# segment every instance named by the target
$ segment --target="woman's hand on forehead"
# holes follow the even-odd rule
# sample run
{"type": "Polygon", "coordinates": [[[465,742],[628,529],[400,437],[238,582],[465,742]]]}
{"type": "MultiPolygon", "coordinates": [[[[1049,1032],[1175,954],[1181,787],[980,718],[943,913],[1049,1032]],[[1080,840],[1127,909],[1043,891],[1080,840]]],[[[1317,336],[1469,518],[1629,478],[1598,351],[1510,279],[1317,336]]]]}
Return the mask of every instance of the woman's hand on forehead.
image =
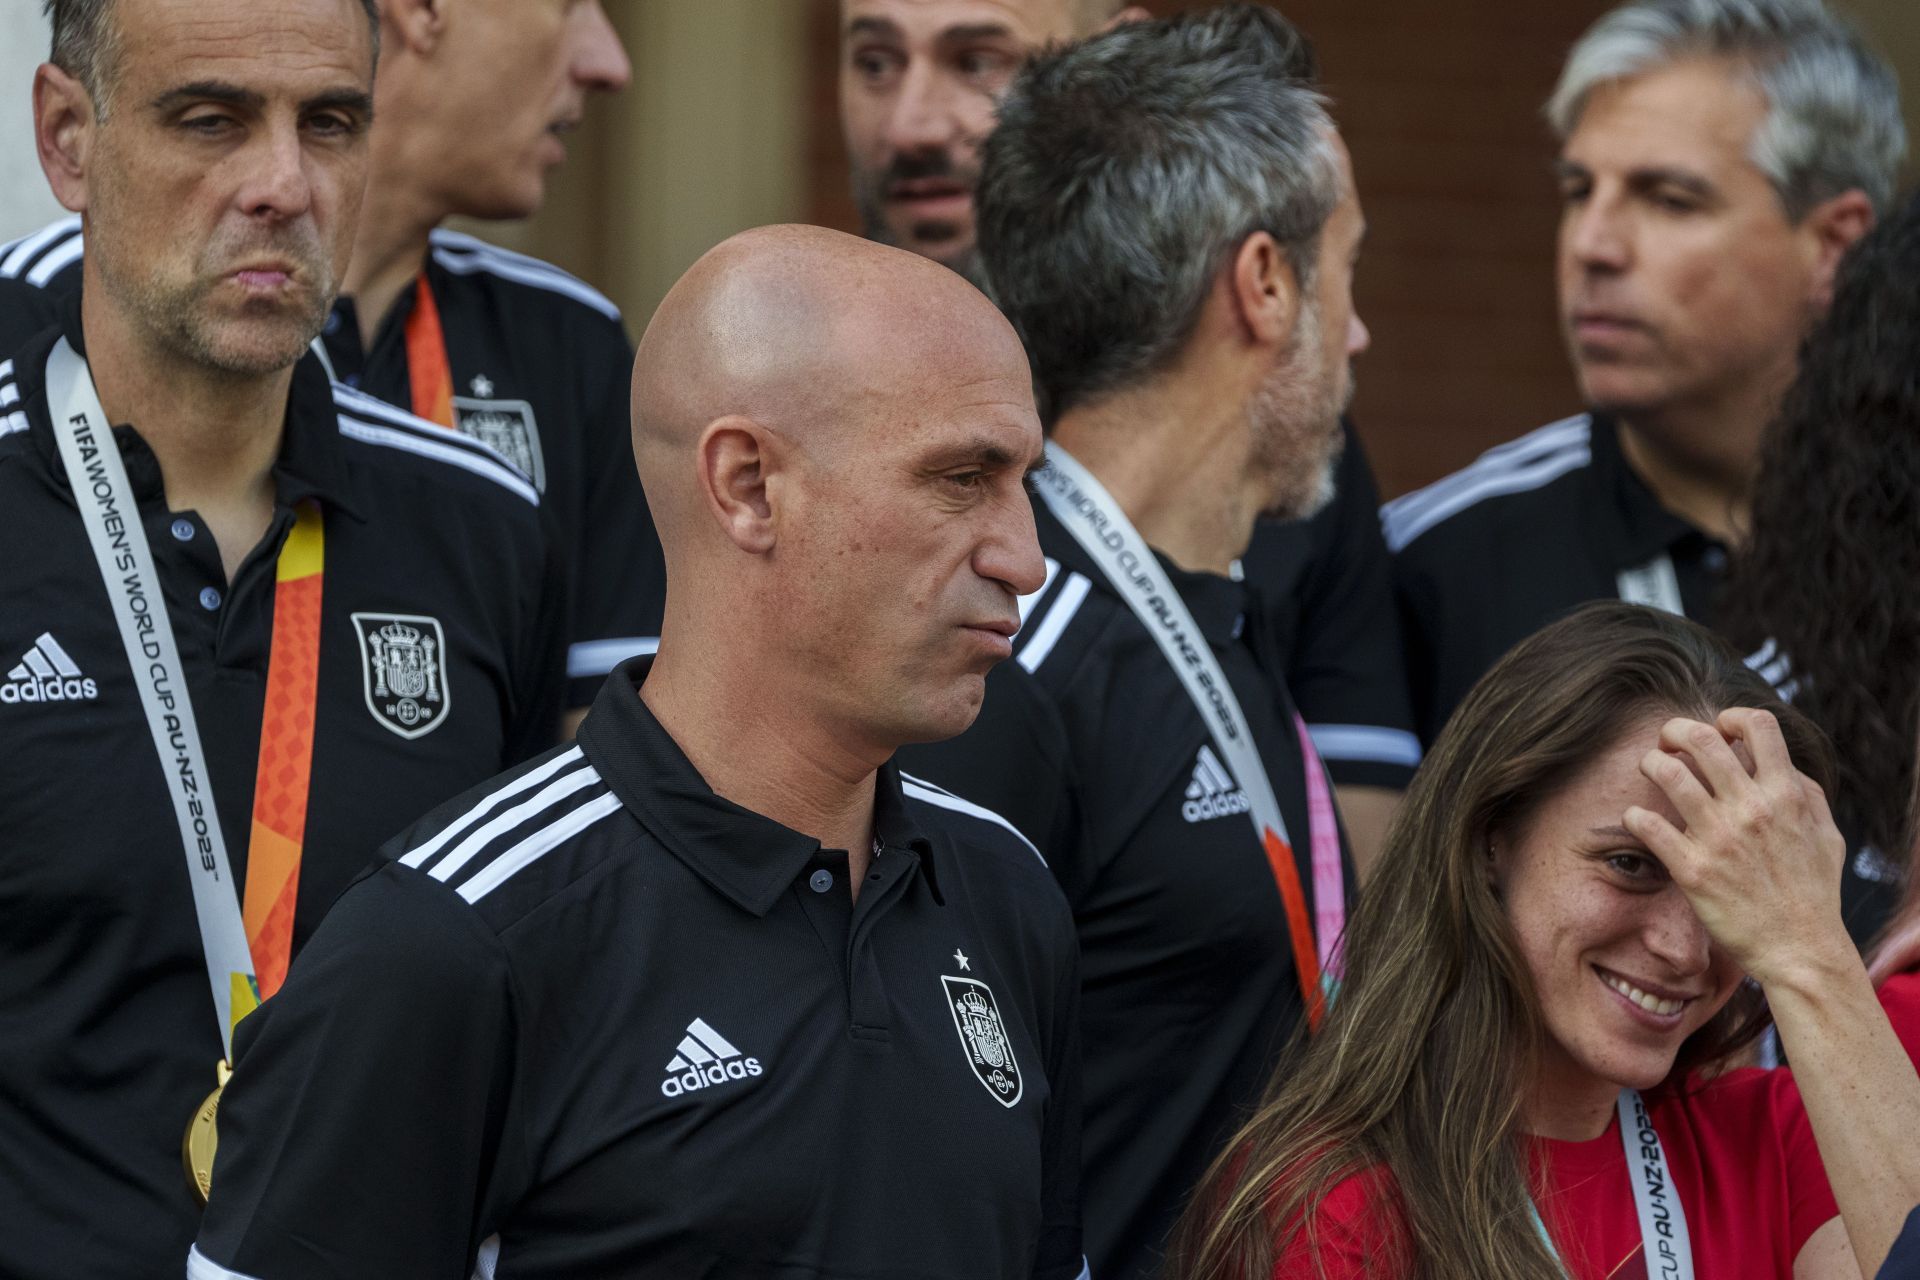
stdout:
{"type": "Polygon", "coordinates": [[[1672,803],[1682,826],[1649,809],[1630,805],[1621,822],[1661,860],[1715,941],[1763,985],[1803,965],[1826,963],[1835,947],[1851,951],[1840,912],[1839,890],[1845,847],[1820,786],[1795,768],[1775,718],[1763,709],[1735,708],[1722,712],[1714,724],[1676,717],[1662,726],[1658,746],[1643,757],[1640,770],[1672,803]]]}

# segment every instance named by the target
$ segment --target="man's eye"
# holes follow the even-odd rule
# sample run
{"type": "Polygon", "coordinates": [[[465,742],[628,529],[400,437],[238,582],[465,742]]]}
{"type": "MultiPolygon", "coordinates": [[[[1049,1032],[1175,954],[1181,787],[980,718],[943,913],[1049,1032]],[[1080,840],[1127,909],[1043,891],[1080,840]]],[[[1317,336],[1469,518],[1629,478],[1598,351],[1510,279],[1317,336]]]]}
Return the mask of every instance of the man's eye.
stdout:
{"type": "Polygon", "coordinates": [[[901,61],[895,54],[876,50],[863,50],[852,53],[850,61],[853,68],[861,77],[871,81],[884,79],[896,70],[901,61]]]}
{"type": "Polygon", "coordinates": [[[359,130],[359,123],[352,118],[330,113],[310,117],[306,124],[309,131],[330,136],[350,136],[359,130]]]}
{"type": "Polygon", "coordinates": [[[952,474],[946,477],[947,481],[963,489],[974,489],[980,487],[987,478],[986,473],[981,471],[969,471],[952,474]]]}
{"type": "Polygon", "coordinates": [[[181,127],[188,131],[203,134],[215,134],[223,131],[232,125],[231,119],[225,116],[216,114],[206,114],[186,117],[181,122],[181,127]]]}

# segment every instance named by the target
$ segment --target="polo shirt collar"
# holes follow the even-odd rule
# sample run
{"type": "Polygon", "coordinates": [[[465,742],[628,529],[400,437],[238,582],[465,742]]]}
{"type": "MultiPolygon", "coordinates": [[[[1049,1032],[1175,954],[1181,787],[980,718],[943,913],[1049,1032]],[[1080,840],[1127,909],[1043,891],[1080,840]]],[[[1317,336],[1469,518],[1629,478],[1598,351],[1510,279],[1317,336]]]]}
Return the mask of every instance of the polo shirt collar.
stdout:
{"type": "MultiPolygon", "coordinates": [[[[331,385],[321,361],[309,350],[294,367],[281,451],[273,469],[277,500],[287,506],[310,498],[363,522],[367,516],[345,459],[331,385]]],[[[32,436],[46,463],[64,483],[64,467],[52,429],[44,382],[46,362],[54,342],[44,335],[23,353],[30,368],[16,364],[16,374],[28,395],[32,436]]],[[[114,425],[137,501],[157,501],[165,491],[158,463],[133,423],[114,425]]],[[[82,313],[83,291],[75,291],[60,302],[58,331],[84,359],[86,351],[82,313]]]]}
{"type": "Polygon", "coordinates": [[[1663,553],[1702,548],[1714,541],[1690,523],[1664,507],[1626,458],[1621,444],[1619,422],[1611,416],[1595,414],[1592,421],[1590,446],[1596,489],[1604,506],[1603,518],[1597,521],[1599,535],[1615,570],[1639,566],[1663,553]]]}
{"type": "MultiPolygon", "coordinates": [[[[765,917],[822,848],[819,841],[717,795],[638,694],[654,659],[641,655],[618,666],[601,689],[577,736],[589,761],[628,811],[678,859],[718,892],[754,916],[765,917]]],[[[937,899],[931,840],[908,813],[897,768],[890,763],[880,769],[876,782],[875,833],[883,846],[915,860],[937,899]]]]}
{"type": "MultiPolygon", "coordinates": [[[[1150,548],[1208,642],[1222,648],[1241,639],[1243,620],[1251,608],[1247,585],[1222,575],[1184,570],[1155,548],[1150,548]]],[[[1120,599],[1104,571],[1037,497],[1032,501],[1042,549],[1064,567],[1079,572],[1091,580],[1095,588],[1111,598],[1120,599]]]]}

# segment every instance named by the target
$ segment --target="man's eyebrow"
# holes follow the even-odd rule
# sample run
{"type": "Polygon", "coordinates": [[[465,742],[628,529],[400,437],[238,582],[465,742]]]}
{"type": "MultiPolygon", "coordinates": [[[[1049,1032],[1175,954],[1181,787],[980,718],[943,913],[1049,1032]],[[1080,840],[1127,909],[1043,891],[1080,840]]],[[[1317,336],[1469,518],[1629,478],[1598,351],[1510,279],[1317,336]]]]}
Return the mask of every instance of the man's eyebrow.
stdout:
{"type": "Polygon", "coordinates": [[[193,82],[164,91],[153,99],[151,105],[157,111],[166,112],[195,102],[210,102],[236,107],[257,110],[265,104],[263,94],[225,82],[208,80],[193,82]]]}
{"type": "Polygon", "coordinates": [[[1565,180],[1571,178],[1587,178],[1592,176],[1586,166],[1573,161],[1562,158],[1554,161],[1552,167],[1552,172],[1557,179],[1565,180]]]}
{"type": "Polygon", "coordinates": [[[1652,166],[1631,170],[1628,176],[1629,186],[1637,190],[1645,190],[1660,186],[1673,186],[1702,197],[1710,197],[1716,193],[1716,187],[1708,178],[1690,171],[1668,166],[1652,166]]]}
{"type": "Polygon", "coordinates": [[[363,90],[351,89],[337,89],[323,92],[305,100],[300,104],[303,112],[334,110],[343,110],[371,118],[374,110],[374,100],[371,94],[363,90]]]}
{"type": "Polygon", "coordinates": [[[943,30],[938,38],[941,43],[951,44],[1006,38],[1017,38],[1012,28],[1004,23],[981,23],[956,26],[943,30]]]}
{"type": "Polygon", "coordinates": [[[861,16],[850,21],[845,32],[846,37],[850,38],[861,35],[898,39],[900,35],[900,28],[890,20],[871,16],[861,16]]]}
{"type": "Polygon", "coordinates": [[[931,473],[958,466],[975,465],[996,469],[1004,469],[1016,465],[1016,454],[999,442],[985,438],[977,438],[957,443],[934,451],[923,462],[923,467],[931,473]]]}

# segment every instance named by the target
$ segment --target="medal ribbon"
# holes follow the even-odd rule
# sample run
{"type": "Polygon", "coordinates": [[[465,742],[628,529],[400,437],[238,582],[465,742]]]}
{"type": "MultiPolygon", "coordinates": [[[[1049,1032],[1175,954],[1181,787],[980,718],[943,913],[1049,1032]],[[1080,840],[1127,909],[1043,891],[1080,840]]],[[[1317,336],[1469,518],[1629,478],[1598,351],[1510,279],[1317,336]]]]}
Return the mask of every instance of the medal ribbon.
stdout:
{"type": "Polygon", "coordinates": [[[1344,884],[1337,822],[1320,761],[1297,714],[1294,721],[1305,746],[1310,848],[1320,924],[1317,934],[1282,812],[1235,693],[1186,606],[1153,553],[1117,503],[1092,474],[1055,442],[1046,444],[1048,465],[1034,477],[1036,493],[1088,554],[1154,640],[1180,680],[1250,803],[1249,816],[1283,902],[1297,975],[1310,1029],[1319,1030],[1333,985],[1332,968],[1323,971],[1322,956],[1332,964],[1345,921],[1344,884]]]}
{"type": "MultiPolygon", "coordinates": [[[[1694,1262],[1686,1216],[1677,1191],[1672,1182],[1663,1149],[1641,1094],[1630,1088],[1619,1093],[1616,1108],[1641,1233],[1646,1275],[1652,1280],[1694,1280],[1694,1262]]],[[[1564,1275],[1571,1275],[1535,1205],[1532,1216],[1538,1233],[1564,1275]]]]}
{"type": "Polygon", "coordinates": [[[277,559],[274,618],[254,796],[247,878],[242,913],[262,1000],[271,997],[284,982],[291,954],[293,926],[309,796],[316,706],[324,558],[324,530],[320,509],[310,501],[297,505],[295,521],[277,559]]]}
{"type": "Polygon", "coordinates": [[[63,338],[48,357],[46,383],[57,443],[106,589],[175,810],[226,1060],[232,1061],[232,1029],[262,999],[251,938],[257,931],[263,940],[260,970],[279,957],[274,986],[284,977],[309,780],[317,671],[323,532],[318,508],[303,503],[278,561],[275,618],[247,894],[253,912],[244,912],[233,881],[195,712],[155,563],[117,445],[84,359],[63,338]],[[256,884],[272,887],[255,905],[256,884]],[[275,838],[263,846],[263,828],[275,838]]]}
{"type": "Polygon", "coordinates": [[[452,401],[452,377],[440,315],[424,270],[415,281],[415,304],[406,321],[405,335],[413,414],[450,430],[455,428],[452,401]]]}

